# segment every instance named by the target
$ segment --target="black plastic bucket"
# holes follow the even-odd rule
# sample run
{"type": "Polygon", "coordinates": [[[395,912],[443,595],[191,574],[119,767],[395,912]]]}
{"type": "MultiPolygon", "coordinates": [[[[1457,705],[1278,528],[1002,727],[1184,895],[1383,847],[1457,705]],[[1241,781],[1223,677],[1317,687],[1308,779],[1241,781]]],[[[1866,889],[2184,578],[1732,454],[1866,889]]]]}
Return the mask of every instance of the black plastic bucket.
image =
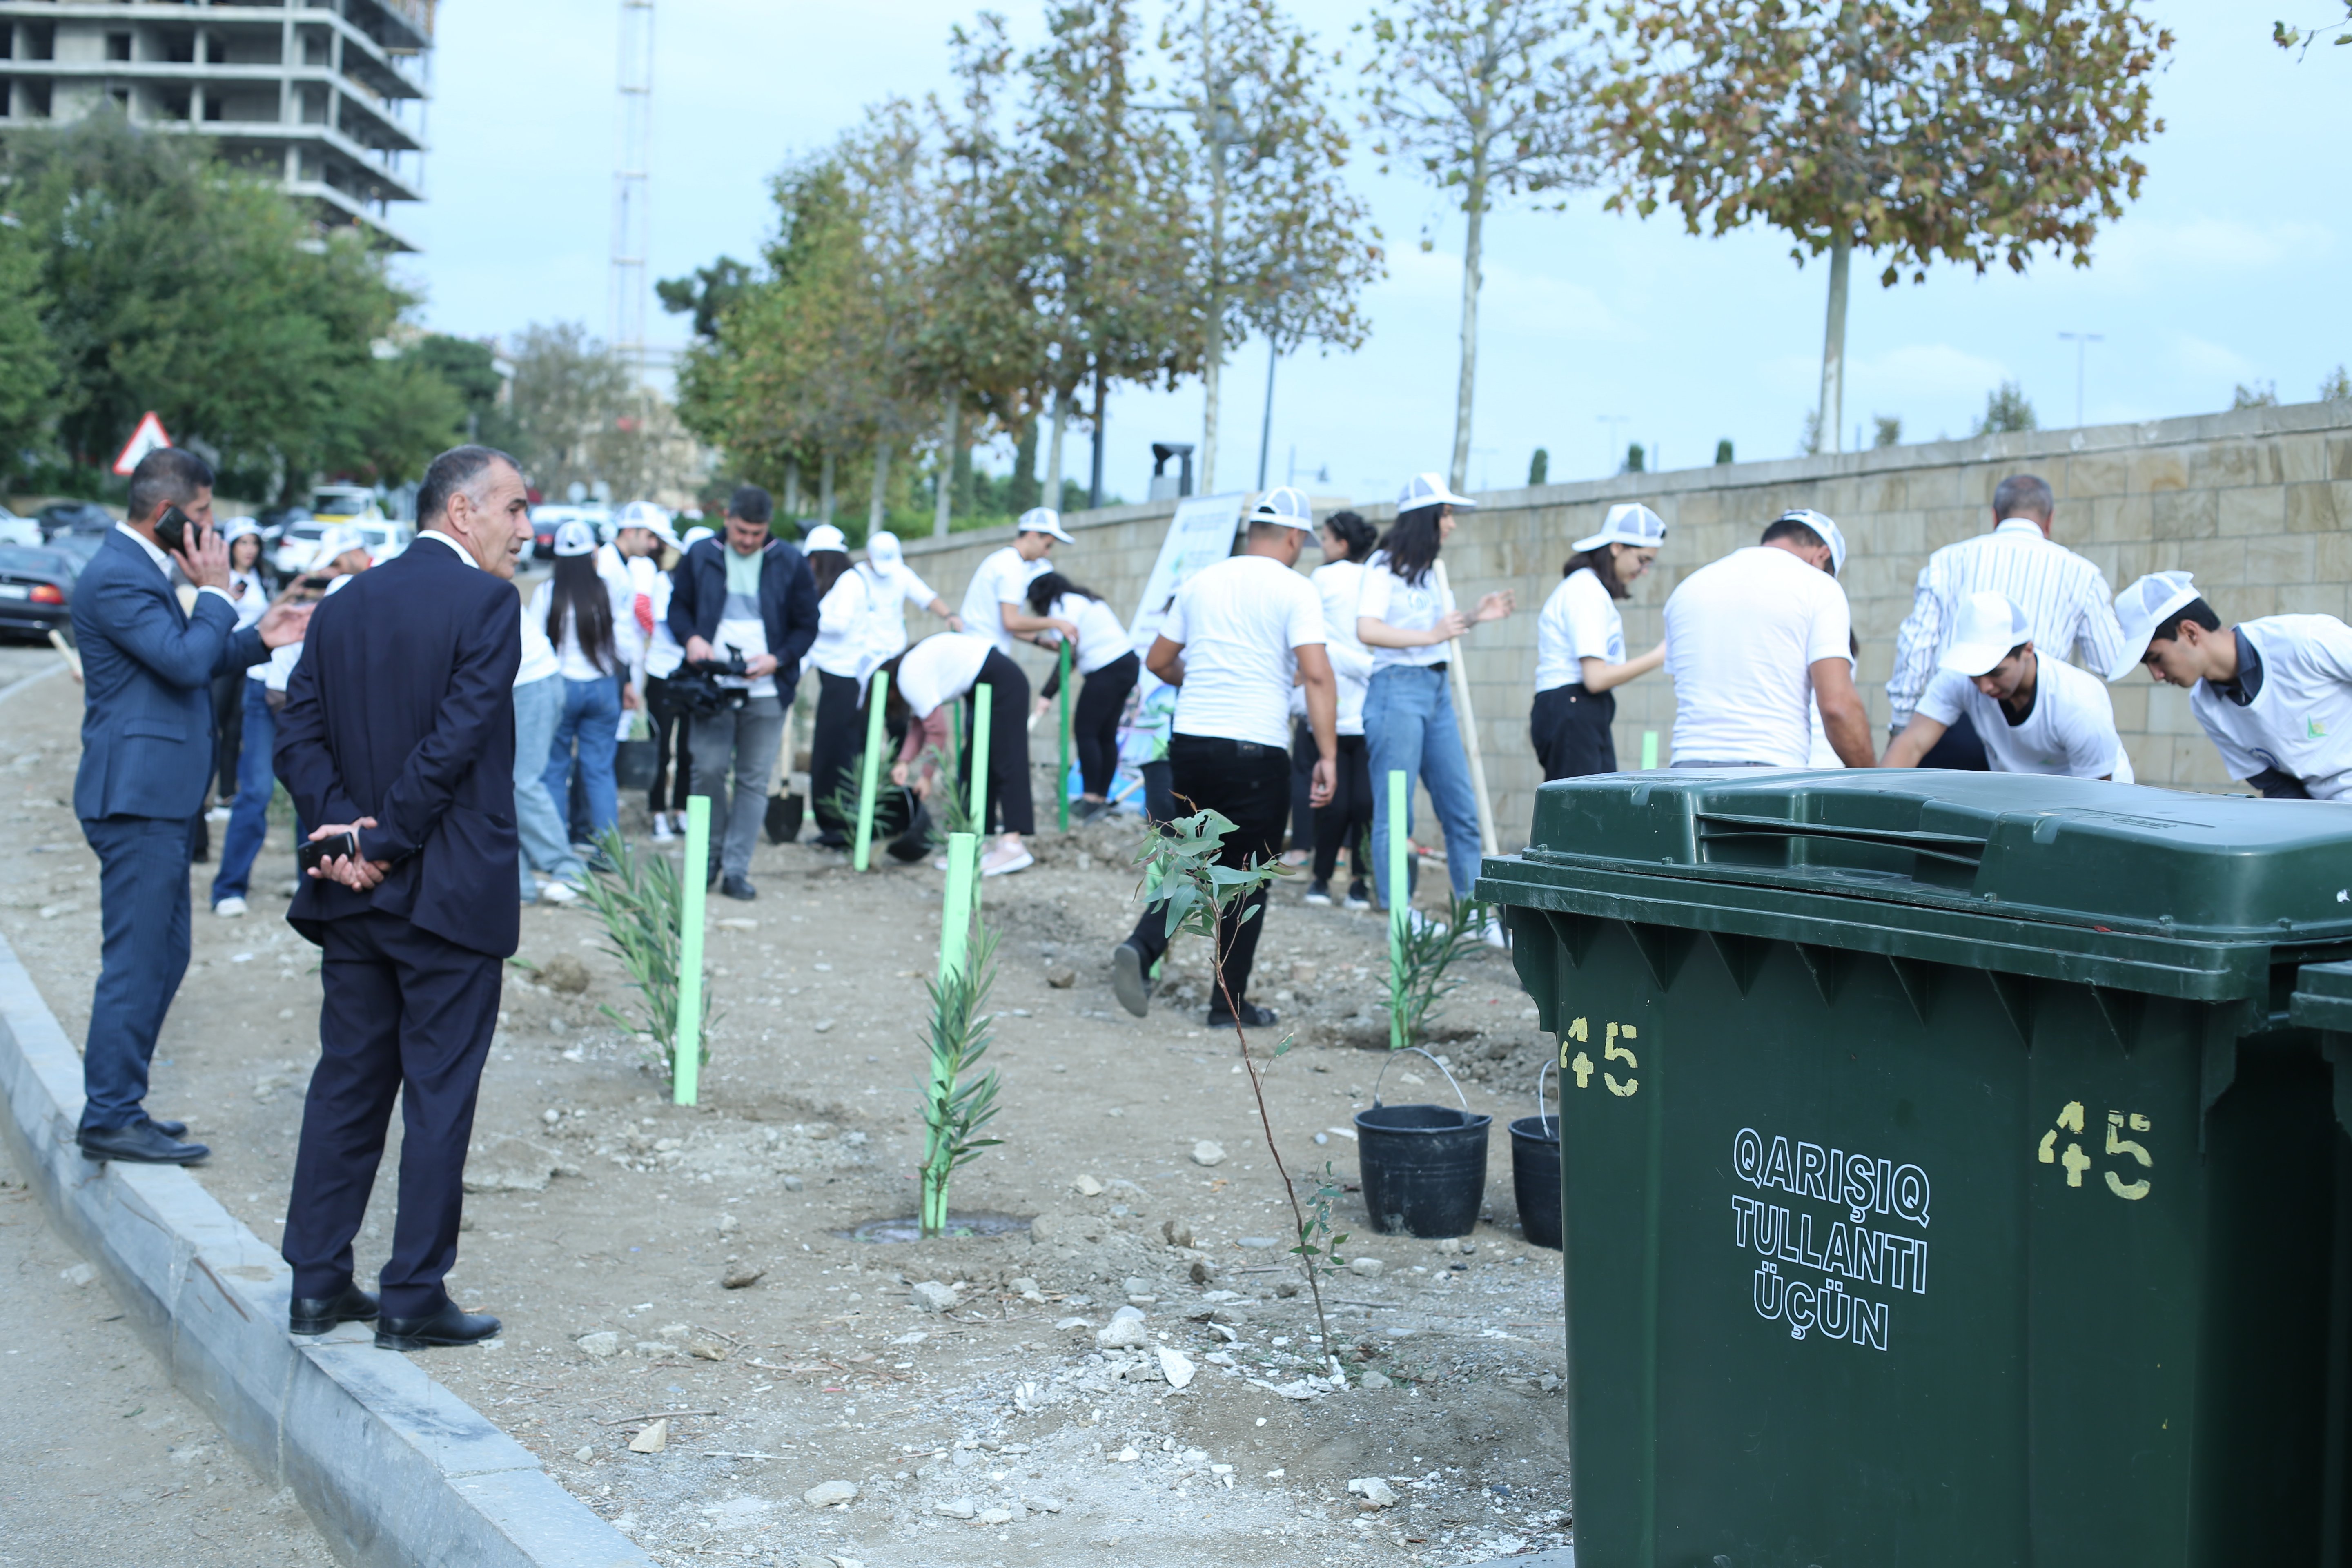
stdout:
{"type": "Polygon", "coordinates": [[[657,762],[656,742],[649,740],[625,740],[618,742],[615,750],[614,769],[615,787],[622,792],[643,791],[651,785],[657,762]]]}
{"type": "Polygon", "coordinates": [[[1544,1113],[1543,1079],[1552,1064],[1548,1061],[1539,1070],[1537,1089],[1538,1115],[1516,1119],[1508,1124],[1512,1143],[1515,1195],[1524,1237],[1528,1243],[1556,1250],[1562,1247],[1562,1202],[1560,1124],[1559,1117],[1544,1113]]]}
{"type": "MultiPolygon", "coordinates": [[[[1355,1116],[1362,1195],[1374,1233],[1440,1239],[1467,1236],[1477,1224],[1484,1199],[1491,1116],[1468,1111],[1465,1099],[1460,1109],[1427,1104],[1381,1105],[1376,1082],[1373,1105],[1355,1116]]],[[[1461,1098],[1461,1092],[1444,1066],[1420,1047],[1408,1047],[1436,1064],[1461,1098]]]]}

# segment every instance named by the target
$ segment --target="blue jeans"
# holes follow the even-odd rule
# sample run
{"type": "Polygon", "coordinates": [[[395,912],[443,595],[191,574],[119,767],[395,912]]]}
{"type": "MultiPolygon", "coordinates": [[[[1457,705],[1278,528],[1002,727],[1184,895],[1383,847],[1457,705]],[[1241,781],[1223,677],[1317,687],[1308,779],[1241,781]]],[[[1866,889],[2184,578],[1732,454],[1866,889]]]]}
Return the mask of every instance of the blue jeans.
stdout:
{"type": "Polygon", "coordinates": [[[575,745],[588,805],[592,832],[600,834],[617,823],[617,795],[614,767],[621,710],[618,686],[611,677],[602,676],[586,681],[562,678],[562,703],[541,781],[560,819],[562,803],[567,801],[575,745]]]}
{"type": "Polygon", "coordinates": [[[1416,780],[1428,789],[1444,833],[1450,884],[1456,899],[1469,897],[1484,853],[1467,760],[1461,742],[1446,671],[1422,667],[1391,667],[1376,670],[1370,679],[1363,711],[1373,803],[1373,862],[1384,907],[1392,907],[1387,880],[1390,858],[1389,774],[1395,770],[1406,773],[1407,835],[1412,830],[1412,786],[1416,780]]]}
{"type": "MultiPolygon", "coordinates": [[[[245,677],[242,712],[242,735],[237,760],[236,796],[224,837],[219,867],[211,886],[210,900],[215,904],[229,897],[244,898],[248,895],[251,868],[268,836],[267,813],[276,789],[272,761],[275,714],[267,702],[265,681],[245,677]]],[[[298,829],[297,841],[306,835],[298,829]]]]}
{"type": "Polygon", "coordinates": [[[521,902],[535,902],[539,892],[533,868],[568,882],[583,879],[586,870],[571,848],[562,816],[544,783],[565,698],[565,681],[552,675],[515,687],[516,758],[514,774],[521,902]]]}

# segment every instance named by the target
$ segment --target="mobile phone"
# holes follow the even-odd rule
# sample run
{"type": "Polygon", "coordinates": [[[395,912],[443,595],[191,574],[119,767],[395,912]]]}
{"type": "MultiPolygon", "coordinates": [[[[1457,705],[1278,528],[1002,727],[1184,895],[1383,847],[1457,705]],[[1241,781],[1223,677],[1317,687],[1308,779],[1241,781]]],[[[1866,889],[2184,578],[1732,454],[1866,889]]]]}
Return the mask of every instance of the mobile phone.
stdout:
{"type": "Polygon", "coordinates": [[[196,526],[177,505],[167,505],[155,522],[155,531],[158,542],[170,552],[181,552],[190,548],[190,535],[196,526]]]}
{"type": "Polygon", "coordinates": [[[305,841],[298,848],[298,860],[300,870],[306,874],[330,858],[356,858],[360,851],[356,831],[347,831],[342,834],[320,839],[305,841]]]}

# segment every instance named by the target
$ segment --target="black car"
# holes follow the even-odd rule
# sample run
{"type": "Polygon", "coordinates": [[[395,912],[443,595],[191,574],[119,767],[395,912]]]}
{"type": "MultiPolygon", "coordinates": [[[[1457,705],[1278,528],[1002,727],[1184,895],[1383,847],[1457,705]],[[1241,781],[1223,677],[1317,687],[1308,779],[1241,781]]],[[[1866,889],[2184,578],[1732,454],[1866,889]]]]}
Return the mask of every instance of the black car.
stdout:
{"type": "Polygon", "coordinates": [[[62,533],[103,534],[114,525],[115,518],[105,508],[94,502],[60,500],[48,503],[38,509],[36,517],[45,539],[51,539],[62,533]]]}
{"type": "Polygon", "coordinates": [[[0,546],[0,630],[31,633],[42,637],[68,626],[71,590],[84,560],[74,552],[49,547],[0,546]]]}
{"type": "Polygon", "coordinates": [[[255,520],[260,528],[267,550],[274,547],[281,542],[287,530],[297,524],[312,521],[312,514],[308,508],[297,505],[267,508],[255,514],[255,520]]]}

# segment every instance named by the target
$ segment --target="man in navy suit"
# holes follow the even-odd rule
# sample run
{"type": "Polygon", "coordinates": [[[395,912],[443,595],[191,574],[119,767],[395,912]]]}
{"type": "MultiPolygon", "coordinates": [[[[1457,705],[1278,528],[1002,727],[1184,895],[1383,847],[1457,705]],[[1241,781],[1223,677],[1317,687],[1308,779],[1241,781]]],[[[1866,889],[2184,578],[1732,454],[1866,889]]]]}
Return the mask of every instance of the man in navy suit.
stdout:
{"type": "Polygon", "coordinates": [[[185,1124],[151,1120],[142,1106],[157,1036],[190,960],[190,864],[215,742],[211,681],[261,661],[270,647],[299,639],[309,611],[280,605],[250,628],[236,630],[226,547],[212,526],[212,469],[192,452],[166,447],[149,454],[132,471],[127,521],[110,532],[74,585],[71,617],[84,673],[86,705],[74,805],[87,839],[101,861],[102,956],[84,1053],[85,1099],[78,1139],[86,1157],[126,1162],[186,1163],[205,1158],[205,1146],[179,1141],[185,1124]],[[187,520],[177,549],[167,552],[156,527],[173,506],[187,520]],[[197,590],[192,608],[184,610],[170,578],[174,563],[197,590]]]}
{"type": "Polygon", "coordinates": [[[443,453],[428,467],[416,500],[421,533],[402,555],[354,578],[316,611],[277,727],[275,766],[317,842],[355,836],[357,854],[331,856],[311,870],[288,914],[290,923],[322,949],[321,1055],[308,1090],[281,1251],[294,1271],[291,1331],[315,1335],[346,1321],[377,1320],[377,1345],[398,1350],[478,1342],[499,1332],[498,1319],[461,1311],[442,1283],[456,1258],[465,1167],[481,1071],[498,1014],[502,964],[519,942],[512,689],[520,658],[520,601],[510,579],[533,538],[525,486],[513,458],[471,445],[443,453]],[[379,1275],[381,1301],[353,1282],[353,1245],[373,1185],[396,1096],[404,1112],[404,1142],[391,1256],[379,1275]]]}

